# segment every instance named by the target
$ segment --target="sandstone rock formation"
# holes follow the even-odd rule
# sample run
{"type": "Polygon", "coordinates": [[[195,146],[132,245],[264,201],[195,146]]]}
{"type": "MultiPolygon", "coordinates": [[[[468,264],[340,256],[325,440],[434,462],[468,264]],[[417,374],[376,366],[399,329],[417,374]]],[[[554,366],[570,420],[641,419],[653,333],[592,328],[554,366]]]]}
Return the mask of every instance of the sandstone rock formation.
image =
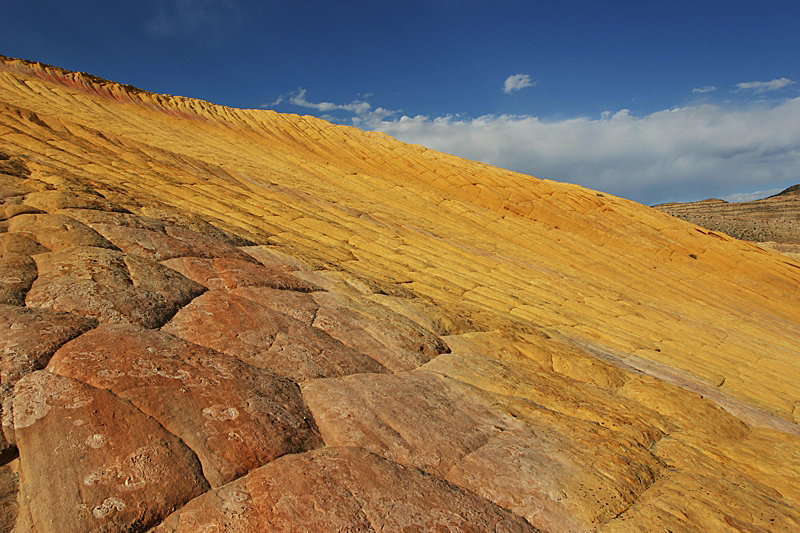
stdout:
{"type": "Polygon", "coordinates": [[[655,208],[713,231],[719,231],[746,241],[771,242],[782,244],[800,245],[800,185],[794,185],[775,195],[754,201],[730,203],[719,199],[709,199],[697,202],[659,204],[655,208]]]}
{"type": "Polygon", "coordinates": [[[151,93],[36,63],[0,57],[0,531],[31,532],[361,531],[411,532],[800,532],[800,262],[609,195],[513,173],[311,118],[221,107],[200,101],[151,93]]]}

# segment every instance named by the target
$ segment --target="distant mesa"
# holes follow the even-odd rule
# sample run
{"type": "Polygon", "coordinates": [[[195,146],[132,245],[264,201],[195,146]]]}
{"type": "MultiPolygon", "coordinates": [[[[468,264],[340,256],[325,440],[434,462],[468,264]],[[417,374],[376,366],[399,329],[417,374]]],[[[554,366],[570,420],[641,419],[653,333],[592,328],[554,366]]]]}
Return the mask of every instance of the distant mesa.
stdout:
{"type": "Polygon", "coordinates": [[[800,195],[800,183],[789,187],[786,189],[774,195],[769,197],[770,198],[781,196],[800,195]]]}
{"type": "Polygon", "coordinates": [[[695,202],[681,203],[676,202],[657,205],[654,208],[713,231],[723,232],[738,239],[755,242],[770,242],[786,245],[800,245],[800,184],[791,186],[777,194],[758,200],[746,202],[728,202],[715,198],[695,202]]]}

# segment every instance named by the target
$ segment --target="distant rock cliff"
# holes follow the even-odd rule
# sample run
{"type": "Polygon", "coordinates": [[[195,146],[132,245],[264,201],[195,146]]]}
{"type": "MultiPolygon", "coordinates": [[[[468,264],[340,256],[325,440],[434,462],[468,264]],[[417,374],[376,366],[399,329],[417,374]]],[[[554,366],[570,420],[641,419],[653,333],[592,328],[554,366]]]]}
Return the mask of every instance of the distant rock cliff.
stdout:
{"type": "Polygon", "coordinates": [[[800,262],[628,201],[570,185],[541,180],[308,117],[227,108],[187,98],[158,95],[37,63],[0,57],[0,531],[33,532],[496,532],[800,532],[800,289],[800,262]]]}
{"type": "Polygon", "coordinates": [[[800,245],[800,185],[794,185],[775,195],[759,200],[748,202],[731,203],[717,199],[710,199],[697,202],[660,204],[653,207],[672,215],[714,231],[720,231],[737,238],[748,241],[769,242],[800,245]]]}

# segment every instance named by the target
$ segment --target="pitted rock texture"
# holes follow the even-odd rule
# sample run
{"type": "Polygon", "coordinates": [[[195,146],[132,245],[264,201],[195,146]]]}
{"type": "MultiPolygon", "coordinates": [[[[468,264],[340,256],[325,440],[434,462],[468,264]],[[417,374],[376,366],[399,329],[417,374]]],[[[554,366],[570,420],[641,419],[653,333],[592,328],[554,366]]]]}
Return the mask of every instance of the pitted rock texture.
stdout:
{"type": "Polygon", "coordinates": [[[181,307],[203,292],[205,288],[170,269],[149,260],[121,252],[88,246],[79,246],[64,250],[35,255],[39,275],[26,295],[26,304],[30,307],[71,312],[109,323],[129,323],[151,328],[160,327],[181,307]]]}
{"type": "Polygon", "coordinates": [[[412,468],[402,466],[357,448],[330,448],[281,458],[234,483],[205,495],[166,519],[153,533],[181,533],[222,530],[236,532],[275,531],[341,531],[365,533],[392,532],[534,533],[539,531],[520,518],[469,492],[412,468]]]}
{"type": "Polygon", "coordinates": [[[96,321],[67,313],[32,309],[6,305],[0,305],[0,354],[2,358],[2,366],[0,366],[0,383],[12,386],[25,374],[45,367],[50,358],[61,345],[96,326],[96,321]]]}
{"type": "Polygon", "coordinates": [[[306,407],[295,384],[274,374],[247,365],[237,359],[185,341],[165,333],[130,326],[104,325],[63,346],[51,360],[48,368],[50,372],[75,379],[98,388],[108,389],[117,396],[130,402],[181,439],[198,455],[205,476],[213,487],[222,485],[284,454],[301,452],[323,445],[311,415],[306,407]]]}
{"type": "Polygon", "coordinates": [[[31,256],[36,254],[50,251],[31,238],[18,233],[0,233],[0,304],[24,305],[25,297],[33,282],[38,277],[38,271],[35,262],[31,256]]]}
{"type": "Polygon", "coordinates": [[[17,383],[13,402],[14,430],[20,457],[20,531],[53,532],[125,532],[144,529],[159,522],[167,514],[208,489],[197,457],[177,438],[163,429],[157,422],[123,400],[106,391],[42,370],[27,375],[17,383]],[[58,476],[45,467],[41,464],[58,465],[58,476]]]}
{"type": "Polygon", "coordinates": [[[35,261],[29,255],[23,254],[12,253],[0,254],[0,304],[24,305],[25,297],[33,282],[37,277],[38,273],[35,261]]]}

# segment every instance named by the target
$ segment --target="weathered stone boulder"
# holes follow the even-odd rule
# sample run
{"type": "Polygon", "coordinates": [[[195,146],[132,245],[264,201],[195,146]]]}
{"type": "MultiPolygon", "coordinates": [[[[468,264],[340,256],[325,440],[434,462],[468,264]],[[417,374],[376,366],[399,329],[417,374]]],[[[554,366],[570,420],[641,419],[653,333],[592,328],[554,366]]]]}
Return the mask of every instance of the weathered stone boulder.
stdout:
{"type": "Polygon", "coordinates": [[[63,208],[56,211],[56,214],[62,214],[71,217],[96,230],[102,233],[98,228],[111,227],[122,227],[152,231],[157,233],[166,234],[166,226],[169,224],[159,219],[123,212],[76,208],[63,208]]]}
{"type": "Polygon", "coordinates": [[[121,250],[127,253],[143,257],[156,262],[176,257],[191,256],[202,252],[194,250],[190,245],[181,240],[161,232],[119,225],[95,224],[91,226],[121,250]]]}
{"type": "Polygon", "coordinates": [[[276,311],[294,318],[306,325],[313,325],[314,319],[319,307],[311,294],[295,291],[274,289],[269,287],[244,286],[231,290],[231,294],[245,298],[276,311]]]}
{"type": "Polygon", "coordinates": [[[205,476],[213,486],[220,486],[284,454],[302,452],[322,445],[322,440],[295,384],[270,372],[252,367],[235,358],[158,331],[146,330],[135,326],[103,325],[62,347],[51,360],[47,369],[53,373],[73,378],[98,388],[108,389],[117,396],[130,402],[181,439],[198,455],[205,476]]]}
{"type": "Polygon", "coordinates": [[[189,533],[201,531],[226,531],[238,533],[253,533],[265,531],[292,531],[303,532],[344,531],[356,533],[398,532],[531,533],[539,531],[524,520],[478,496],[414,468],[397,464],[358,448],[330,448],[281,458],[251,473],[242,479],[203,495],[166,519],[153,533],[189,533]]]}
{"type": "Polygon", "coordinates": [[[256,367],[268,369],[295,381],[367,372],[388,372],[382,365],[370,357],[350,348],[316,328],[310,327],[287,315],[274,311],[251,300],[223,291],[208,291],[183,308],[164,326],[162,330],[187,340],[233,356],[256,367]]]}
{"type": "MultiPolygon", "coordinates": [[[[253,263],[257,262],[254,258],[230,243],[215,237],[202,234],[185,227],[177,226],[169,222],[149,217],[136,215],[125,212],[114,212],[72,208],[58,210],[58,214],[69,216],[92,228],[122,251],[157,261],[165,260],[177,257],[230,258],[253,263]]],[[[210,227],[209,232],[213,233],[216,228],[210,227]]],[[[209,228],[207,223],[201,228],[209,228]]]]}
{"type": "Polygon", "coordinates": [[[354,298],[340,293],[320,292],[313,295],[315,302],[320,306],[314,317],[312,325],[357,350],[370,354],[383,365],[395,372],[412,370],[426,363],[438,355],[450,351],[445,342],[434,334],[403,316],[379,304],[354,298]]]}
{"type": "Polygon", "coordinates": [[[21,180],[0,174],[0,198],[3,198],[0,202],[0,221],[5,221],[20,214],[32,214],[43,213],[43,211],[28,205],[24,204],[24,197],[13,195],[19,190],[13,188],[21,180]]]}
{"type": "Polygon", "coordinates": [[[53,213],[61,209],[73,208],[77,209],[111,211],[117,211],[124,212],[124,209],[116,205],[99,195],[82,192],[51,190],[39,191],[31,192],[25,196],[25,204],[49,213],[53,213]]]}
{"type": "MultiPolygon", "coordinates": [[[[0,199],[22,197],[35,189],[29,184],[25,183],[25,181],[16,176],[9,175],[4,172],[5,168],[0,165],[0,199]]],[[[9,161],[6,159],[0,159],[0,161],[9,161]]]]}
{"type": "Polygon", "coordinates": [[[26,303],[30,307],[73,312],[80,315],[95,318],[101,322],[138,324],[150,328],[160,327],[181,307],[203,292],[205,288],[174,271],[157,263],[135,256],[112,250],[92,247],[76,247],[65,250],[35,255],[39,275],[26,295],[26,303]]]}
{"type": "Polygon", "coordinates": [[[18,513],[17,492],[18,494],[19,477],[18,470],[19,460],[14,460],[0,467],[0,531],[9,532],[13,532],[17,519],[18,513]]]}
{"type": "Polygon", "coordinates": [[[56,312],[44,309],[33,309],[7,305],[0,305],[0,354],[2,358],[0,369],[0,383],[12,386],[25,374],[45,367],[51,357],[59,347],[72,339],[96,326],[97,321],[63,312],[56,312]]]}
{"type": "Polygon", "coordinates": [[[52,251],[29,237],[18,233],[0,233],[0,256],[11,254],[32,255],[52,251]]]}
{"type": "Polygon", "coordinates": [[[24,305],[25,297],[33,282],[36,278],[38,274],[35,262],[29,255],[12,253],[5,253],[0,256],[0,304],[24,305]]]}
{"type": "Polygon", "coordinates": [[[222,258],[238,259],[244,261],[256,263],[255,259],[235,246],[217,238],[199,233],[187,228],[171,225],[166,225],[165,230],[167,235],[179,240],[191,248],[192,252],[191,257],[222,258]]]}
{"type": "Polygon", "coordinates": [[[648,448],[625,436],[591,423],[570,418],[520,398],[488,393],[454,380],[423,371],[390,375],[360,375],[309,382],[303,385],[303,393],[328,446],[357,446],[402,464],[415,466],[485,497],[525,518],[533,525],[547,531],[590,533],[622,512],[655,481],[664,465],[648,448]],[[596,447],[598,441],[606,442],[605,446],[596,447]]]}
{"type": "Polygon", "coordinates": [[[13,403],[14,430],[20,457],[20,506],[17,530],[47,533],[127,532],[146,529],[209,488],[197,458],[178,438],[168,432],[152,418],[105,390],[94,388],[74,380],[41,370],[27,375],[17,383],[13,403]]]}

